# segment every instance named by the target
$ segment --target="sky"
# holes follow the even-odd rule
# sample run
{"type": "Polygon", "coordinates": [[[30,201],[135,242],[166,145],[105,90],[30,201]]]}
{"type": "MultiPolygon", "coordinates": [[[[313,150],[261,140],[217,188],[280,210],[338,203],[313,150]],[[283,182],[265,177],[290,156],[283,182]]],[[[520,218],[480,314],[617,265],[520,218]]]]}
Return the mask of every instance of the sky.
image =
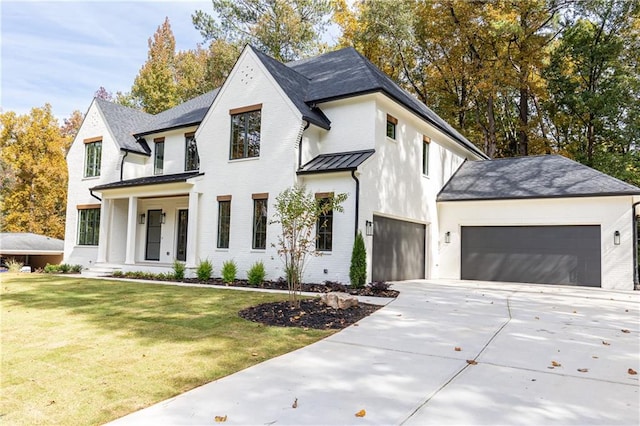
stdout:
{"type": "Polygon", "coordinates": [[[175,37],[177,50],[193,49],[203,39],[192,23],[191,14],[198,9],[212,13],[211,0],[171,1],[149,1],[141,0],[119,1],[30,1],[0,0],[0,106],[3,112],[14,111],[19,114],[28,114],[31,108],[51,104],[53,112],[60,122],[75,110],[86,112],[96,91],[102,86],[114,94],[118,91],[129,92],[139,70],[147,59],[148,40],[168,16],[175,37]]]}

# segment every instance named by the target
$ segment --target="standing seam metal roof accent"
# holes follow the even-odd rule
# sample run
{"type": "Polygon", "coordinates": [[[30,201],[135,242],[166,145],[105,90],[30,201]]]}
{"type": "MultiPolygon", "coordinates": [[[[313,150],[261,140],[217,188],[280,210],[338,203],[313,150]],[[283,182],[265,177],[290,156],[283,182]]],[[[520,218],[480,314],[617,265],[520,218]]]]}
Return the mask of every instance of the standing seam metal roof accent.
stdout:
{"type": "Polygon", "coordinates": [[[306,174],[355,170],[361,164],[375,153],[375,150],[369,149],[370,150],[355,151],[326,154],[320,154],[305,164],[297,172],[297,174],[306,174]]]}

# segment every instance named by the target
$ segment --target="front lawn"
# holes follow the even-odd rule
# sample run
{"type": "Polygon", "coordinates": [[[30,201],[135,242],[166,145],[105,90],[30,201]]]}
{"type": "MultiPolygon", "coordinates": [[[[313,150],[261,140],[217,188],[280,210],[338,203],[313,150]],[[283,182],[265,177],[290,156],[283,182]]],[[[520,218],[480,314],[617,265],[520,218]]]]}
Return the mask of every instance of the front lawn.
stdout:
{"type": "Polygon", "coordinates": [[[1,278],[1,380],[0,423],[8,424],[101,424],[268,359],[307,345],[329,335],[331,331],[270,327],[240,319],[237,312],[245,308],[262,303],[286,299],[287,295],[99,280],[71,277],[2,273],[1,278]]]}

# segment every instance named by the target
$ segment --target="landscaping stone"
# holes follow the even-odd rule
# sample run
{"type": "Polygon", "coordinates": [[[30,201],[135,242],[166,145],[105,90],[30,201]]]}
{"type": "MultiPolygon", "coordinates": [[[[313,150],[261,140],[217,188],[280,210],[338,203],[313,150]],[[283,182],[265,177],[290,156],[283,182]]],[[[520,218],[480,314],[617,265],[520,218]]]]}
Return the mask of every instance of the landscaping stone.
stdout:
{"type": "Polygon", "coordinates": [[[321,301],[327,305],[335,309],[346,309],[358,306],[358,299],[350,294],[342,292],[329,292],[321,295],[321,301]]]}

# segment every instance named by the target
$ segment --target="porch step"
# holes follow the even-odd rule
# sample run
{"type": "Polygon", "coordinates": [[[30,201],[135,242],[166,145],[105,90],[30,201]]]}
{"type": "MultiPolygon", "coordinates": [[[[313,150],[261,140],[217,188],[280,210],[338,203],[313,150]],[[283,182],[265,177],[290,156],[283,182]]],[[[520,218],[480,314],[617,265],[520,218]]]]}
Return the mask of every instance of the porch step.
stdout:
{"type": "Polygon", "coordinates": [[[82,271],[81,275],[89,277],[99,277],[111,275],[115,270],[121,270],[121,268],[117,266],[103,265],[95,265],[91,267],[82,271]]]}

